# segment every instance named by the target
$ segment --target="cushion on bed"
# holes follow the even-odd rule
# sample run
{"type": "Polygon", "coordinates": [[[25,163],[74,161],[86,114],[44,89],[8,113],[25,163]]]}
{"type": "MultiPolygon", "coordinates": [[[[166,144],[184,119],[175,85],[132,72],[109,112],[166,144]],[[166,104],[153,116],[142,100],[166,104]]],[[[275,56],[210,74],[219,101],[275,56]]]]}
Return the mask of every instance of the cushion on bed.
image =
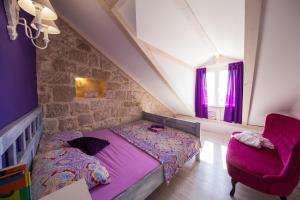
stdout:
{"type": "Polygon", "coordinates": [[[33,199],[38,199],[48,194],[64,187],[68,185],[77,180],[84,178],[89,188],[90,189],[100,184],[106,184],[110,183],[110,177],[108,172],[105,167],[101,165],[100,161],[96,158],[92,156],[89,156],[81,152],[79,149],[71,148],[63,148],[56,150],[49,151],[43,154],[39,154],[34,158],[32,176],[32,187],[33,199]]]}
{"type": "Polygon", "coordinates": [[[40,142],[38,153],[44,153],[48,151],[55,150],[65,147],[69,147],[69,144],[66,142],[83,136],[81,132],[72,131],[69,131],[65,132],[60,132],[53,134],[44,134],[40,142]]]}
{"type": "Polygon", "coordinates": [[[72,147],[80,149],[80,150],[89,155],[94,155],[104,148],[110,144],[107,140],[102,140],[98,138],[90,137],[81,137],[67,142],[72,147]]]}

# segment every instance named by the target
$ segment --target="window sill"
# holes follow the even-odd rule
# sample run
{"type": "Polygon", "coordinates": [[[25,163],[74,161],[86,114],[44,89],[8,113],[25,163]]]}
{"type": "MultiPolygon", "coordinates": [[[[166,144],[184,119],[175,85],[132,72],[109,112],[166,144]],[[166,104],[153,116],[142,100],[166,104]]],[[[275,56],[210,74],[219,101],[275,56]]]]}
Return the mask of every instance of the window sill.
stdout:
{"type": "Polygon", "coordinates": [[[176,119],[177,118],[190,121],[197,122],[205,122],[212,123],[220,125],[224,125],[234,127],[247,129],[259,131],[263,131],[264,126],[247,125],[240,124],[227,122],[222,120],[217,120],[201,118],[194,117],[190,116],[182,115],[176,115],[176,119]]]}
{"type": "Polygon", "coordinates": [[[208,108],[220,108],[225,109],[225,106],[221,106],[211,105],[212,106],[208,106],[208,108]]]}

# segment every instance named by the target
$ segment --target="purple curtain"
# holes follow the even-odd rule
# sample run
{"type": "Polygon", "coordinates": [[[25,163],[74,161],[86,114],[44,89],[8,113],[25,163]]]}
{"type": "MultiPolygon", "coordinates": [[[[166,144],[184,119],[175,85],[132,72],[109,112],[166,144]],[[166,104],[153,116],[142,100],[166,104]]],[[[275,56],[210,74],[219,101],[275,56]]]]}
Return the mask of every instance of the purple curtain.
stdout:
{"type": "Polygon", "coordinates": [[[196,72],[196,77],[195,96],[195,109],[196,117],[203,118],[208,118],[208,109],[207,96],[206,77],[206,68],[198,68],[196,72]]]}
{"type": "Polygon", "coordinates": [[[242,115],[243,87],[243,62],[236,62],[238,63],[233,63],[229,64],[229,72],[226,101],[225,105],[224,120],[225,121],[229,122],[242,123],[242,115]]]}

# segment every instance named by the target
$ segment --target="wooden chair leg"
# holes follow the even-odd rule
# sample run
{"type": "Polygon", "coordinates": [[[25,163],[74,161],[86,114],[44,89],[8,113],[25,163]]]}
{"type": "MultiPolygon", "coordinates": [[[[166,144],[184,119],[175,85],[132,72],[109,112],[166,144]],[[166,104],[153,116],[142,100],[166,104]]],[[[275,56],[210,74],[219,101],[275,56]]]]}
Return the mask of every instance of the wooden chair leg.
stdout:
{"type": "Polygon", "coordinates": [[[236,187],[237,181],[236,181],[233,179],[231,179],[232,186],[232,190],[230,192],[230,196],[233,197],[234,196],[236,187]]]}
{"type": "Polygon", "coordinates": [[[280,196],[280,199],[283,200],[287,200],[287,197],[283,196],[280,196]]]}

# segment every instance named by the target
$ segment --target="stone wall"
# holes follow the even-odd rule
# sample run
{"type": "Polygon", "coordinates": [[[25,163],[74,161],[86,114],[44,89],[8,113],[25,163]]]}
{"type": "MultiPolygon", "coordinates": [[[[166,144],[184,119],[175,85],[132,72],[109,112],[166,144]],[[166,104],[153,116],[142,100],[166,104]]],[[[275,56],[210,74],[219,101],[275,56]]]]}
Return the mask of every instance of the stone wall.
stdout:
{"type": "Polygon", "coordinates": [[[51,41],[47,50],[37,50],[37,73],[39,104],[42,106],[44,115],[44,126],[45,132],[49,133],[68,130],[77,130],[86,131],[109,127],[136,120],[141,118],[141,110],[158,114],[173,115],[170,111],[146,91],[100,52],[95,49],[64,22],[58,19],[57,23],[62,33],[59,35],[50,36],[51,41]],[[76,98],[75,77],[79,77],[92,78],[106,81],[107,85],[106,96],[101,98],[82,99],[76,98]]]}

